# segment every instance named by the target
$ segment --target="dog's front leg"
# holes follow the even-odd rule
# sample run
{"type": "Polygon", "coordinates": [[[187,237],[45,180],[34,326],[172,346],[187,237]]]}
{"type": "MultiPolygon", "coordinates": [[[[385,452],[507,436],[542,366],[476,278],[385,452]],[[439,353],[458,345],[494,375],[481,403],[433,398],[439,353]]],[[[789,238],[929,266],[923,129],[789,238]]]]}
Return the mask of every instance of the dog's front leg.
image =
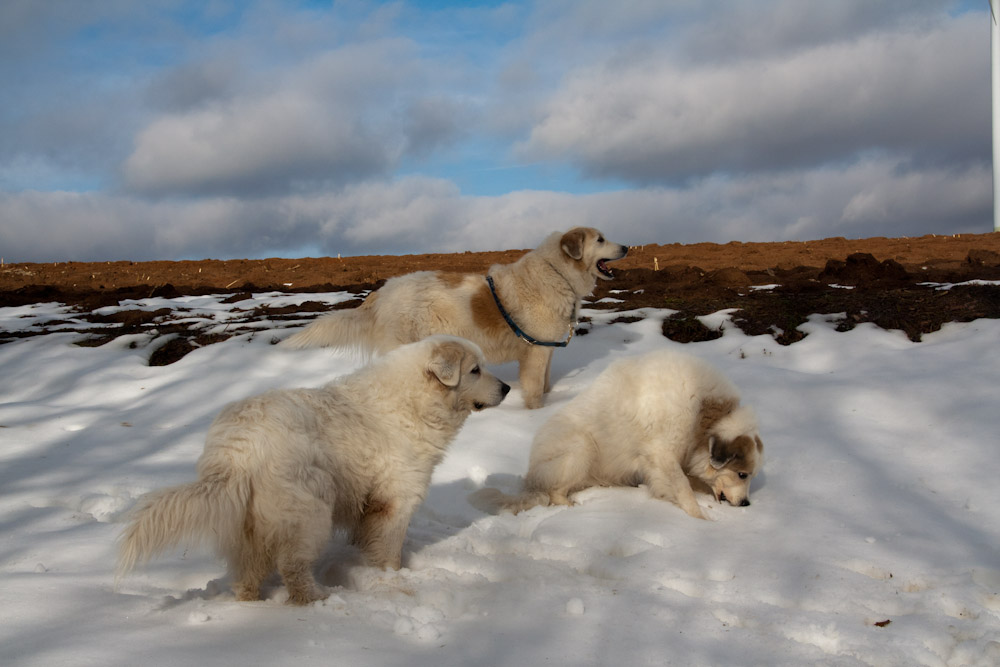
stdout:
{"type": "Polygon", "coordinates": [[[526,408],[535,409],[543,406],[543,397],[549,383],[549,367],[552,355],[552,349],[538,346],[530,346],[525,350],[519,362],[519,379],[526,408]]]}
{"type": "Polygon", "coordinates": [[[678,506],[693,518],[705,519],[688,479],[679,464],[672,462],[666,462],[659,465],[651,464],[648,469],[645,480],[653,497],[673,503],[678,506]]]}
{"type": "Polygon", "coordinates": [[[356,538],[357,543],[371,566],[384,569],[399,569],[401,565],[401,551],[410,519],[415,509],[415,503],[403,503],[399,501],[389,501],[385,502],[371,502],[366,510],[359,527],[356,538]]]}

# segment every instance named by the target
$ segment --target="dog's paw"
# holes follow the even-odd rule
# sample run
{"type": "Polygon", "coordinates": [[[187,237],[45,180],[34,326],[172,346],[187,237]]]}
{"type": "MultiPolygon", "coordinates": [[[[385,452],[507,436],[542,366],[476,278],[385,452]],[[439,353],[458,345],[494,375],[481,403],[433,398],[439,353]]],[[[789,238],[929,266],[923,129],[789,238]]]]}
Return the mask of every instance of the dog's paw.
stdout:
{"type": "Polygon", "coordinates": [[[718,521],[722,516],[721,507],[709,503],[707,506],[700,506],[701,514],[700,518],[707,521],[718,521]]]}
{"type": "Polygon", "coordinates": [[[566,493],[555,491],[551,491],[548,493],[549,501],[549,505],[554,506],[573,506],[577,504],[576,500],[569,497],[566,493]]]}
{"type": "Polygon", "coordinates": [[[526,409],[538,409],[544,407],[544,398],[541,396],[524,396],[524,402],[526,409]]]}
{"type": "Polygon", "coordinates": [[[330,595],[331,591],[325,587],[317,584],[308,589],[296,588],[290,590],[285,604],[299,606],[303,606],[311,604],[315,602],[327,599],[330,595]]]}
{"type": "Polygon", "coordinates": [[[697,519],[706,520],[706,516],[701,506],[695,501],[693,500],[689,503],[677,502],[678,506],[693,518],[697,519]]]}

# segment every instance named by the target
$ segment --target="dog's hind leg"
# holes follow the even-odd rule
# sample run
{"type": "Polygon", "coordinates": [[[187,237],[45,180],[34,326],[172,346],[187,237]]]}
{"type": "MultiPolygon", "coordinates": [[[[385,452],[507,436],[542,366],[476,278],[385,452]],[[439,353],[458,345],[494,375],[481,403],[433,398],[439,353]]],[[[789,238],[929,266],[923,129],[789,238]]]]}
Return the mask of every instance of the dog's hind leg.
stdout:
{"type": "Polygon", "coordinates": [[[239,547],[230,559],[234,572],[235,580],[232,587],[237,599],[241,601],[255,601],[260,599],[260,588],[264,580],[275,568],[273,559],[254,531],[249,518],[239,547]]]}
{"type": "Polygon", "coordinates": [[[588,433],[578,431],[570,424],[566,424],[559,415],[547,423],[536,437],[536,445],[532,453],[528,472],[525,481],[525,492],[547,494],[549,505],[573,505],[570,494],[595,483],[590,472],[593,462],[591,452],[593,444],[588,433]]]}
{"type": "Polygon", "coordinates": [[[295,523],[278,527],[271,532],[275,541],[274,548],[277,568],[287,588],[289,604],[303,605],[328,597],[329,593],[316,582],[313,572],[313,568],[332,532],[332,507],[315,498],[309,508],[303,507],[297,511],[295,523]]]}

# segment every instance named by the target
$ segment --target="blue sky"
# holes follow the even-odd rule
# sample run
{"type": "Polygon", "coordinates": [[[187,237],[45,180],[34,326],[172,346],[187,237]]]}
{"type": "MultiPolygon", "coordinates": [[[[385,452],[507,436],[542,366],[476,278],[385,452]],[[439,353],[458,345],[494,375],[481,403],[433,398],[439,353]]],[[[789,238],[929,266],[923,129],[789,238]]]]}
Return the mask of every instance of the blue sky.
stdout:
{"type": "Polygon", "coordinates": [[[596,226],[623,244],[764,241],[981,232],[992,230],[988,2],[930,0],[803,2],[799,0],[621,0],[554,0],[543,2],[331,2],[131,0],[5,0],[0,6],[0,251],[5,261],[130,260],[429,252],[532,247],[549,232],[578,225],[596,226]]]}

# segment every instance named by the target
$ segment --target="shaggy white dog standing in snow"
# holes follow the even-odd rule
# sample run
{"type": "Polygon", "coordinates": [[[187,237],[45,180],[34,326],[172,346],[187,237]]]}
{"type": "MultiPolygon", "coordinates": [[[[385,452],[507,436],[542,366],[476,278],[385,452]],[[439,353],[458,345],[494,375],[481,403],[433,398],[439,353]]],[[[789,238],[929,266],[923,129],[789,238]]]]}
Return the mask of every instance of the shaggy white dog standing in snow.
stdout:
{"type": "Polygon", "coordinates": [[[261,583],[277,568],[286,586],[290,603],[305,604],[329,595],[314,579],[313,567],[336,526],[347,529],[373,567],[400,568],[402,546],[411,516],[425,497],[432,472],[471,411],[499,405],[510,387],[482,369],[483,354],[472,342],[448,336],[436,336],[397,349],[364,368],[320,388],[272,391],[225,406],[209,429],[204,451],[197,464],[197,481],[144,495],[121,539],[119,576],[165,549],[180,543],[209,542],[228,562],[234,577],[233,588],[238,600],[259,600],[261,583]]]}

